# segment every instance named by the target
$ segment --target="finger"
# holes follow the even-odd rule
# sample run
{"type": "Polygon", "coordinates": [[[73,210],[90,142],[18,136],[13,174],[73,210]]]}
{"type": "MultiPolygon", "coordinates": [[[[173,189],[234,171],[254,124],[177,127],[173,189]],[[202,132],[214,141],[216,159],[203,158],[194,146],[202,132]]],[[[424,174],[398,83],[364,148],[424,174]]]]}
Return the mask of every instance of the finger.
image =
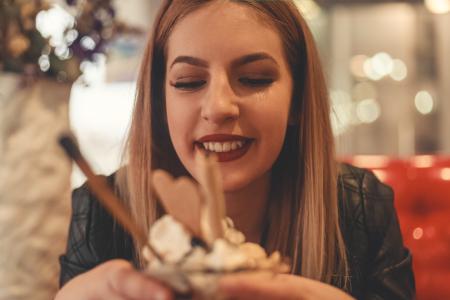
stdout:
{"type": "Polygon", "coordinates": [[[269,273],[247,273],[225,276],[219,282],[219,293],[229,299],[245,300],[243,299],[265,299],[269,300],[282,299],[286,300],[303,299],[300,297],[294,295],[289,287],[289,277],[279,277],[269,273]]]}
{"type": "Polygon", "coordinates": [[[132,300],[122,295],[117,294],[117,292],[110,289],[105,289],[105,291],[101,293],[101,296],[97,296],[97,297],[93,299],[97,300],[132,300]]]}
{"type": "Polygon", "coordinates": [[[58,293],[55,297],[55,300],[77,300],[81,299],[92,300],[130,300],[127,298],[120,295],[108,285],[106,273],[114,267],[110,265],[116,262],[108,263],[101,265],[93,270],[80,275],[69,281],[58,293]]]}
{"type": "Polygon", "coordinates": [[[169,300],[174,298],[171,292],[168,288],[136,271],[130,264],[118,264],[108,274],[108,286],[118,295],[131,300],[169,300]]]}

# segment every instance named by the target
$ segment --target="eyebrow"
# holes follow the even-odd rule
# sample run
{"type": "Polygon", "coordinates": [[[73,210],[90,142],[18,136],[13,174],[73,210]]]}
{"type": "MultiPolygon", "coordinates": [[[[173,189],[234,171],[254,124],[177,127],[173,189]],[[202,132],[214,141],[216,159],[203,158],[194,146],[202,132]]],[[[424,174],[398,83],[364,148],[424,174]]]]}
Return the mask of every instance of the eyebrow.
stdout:
{"type": "MultiPolygon", "coordinates": [[[[232,64],[234,66],[240,66],[261,60],[269,60],[278,65],[277,61],[273,57],[266,53],[261,52],[259,53],[255,53],[243,56],[233,61],[232,64]]],[[[172,63],[170,67],[171,68],[177,63],[184,63],[205,68],[207,68],[209,65],[207,61],[199,58],[188,56],[178,56],[172,63]]]]}
{"type": "Polygon", "coordinates": [[[192,65],[201,67],[205,68],[209,65],[207,61],[204,60],[199,58],[188,56],[178,56],[172,63],[170,67],[171,68],[177,63],[186,63],[192,65]]]}
{"type": "Polygon", "coordinates": [[[233,61],[232,64],[234,66],[240,66],[251,63],[256,61],[263,60],[269,60],[278,65],[277,61],[271,56],[269,54],[262,52],[258,52],[260,53],[255,53],[247,55],[244,56],[233,61]]]}

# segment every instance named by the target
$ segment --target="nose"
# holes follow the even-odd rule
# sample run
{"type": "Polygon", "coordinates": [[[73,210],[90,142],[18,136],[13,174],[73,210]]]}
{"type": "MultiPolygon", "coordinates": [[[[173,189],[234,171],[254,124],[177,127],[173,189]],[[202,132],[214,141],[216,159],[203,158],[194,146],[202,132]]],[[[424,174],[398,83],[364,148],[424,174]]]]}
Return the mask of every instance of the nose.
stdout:
{"type": "Polygon", "coordinates": [[[220,124],[227,121],[237,119],[239,116],[239,108],[234,91],[226,75],[217,78],[211,79],[210,87],[208,92],[205,96],[203,103],[202,101],[201,115],[202,119],[215,124],[220,124]]]}

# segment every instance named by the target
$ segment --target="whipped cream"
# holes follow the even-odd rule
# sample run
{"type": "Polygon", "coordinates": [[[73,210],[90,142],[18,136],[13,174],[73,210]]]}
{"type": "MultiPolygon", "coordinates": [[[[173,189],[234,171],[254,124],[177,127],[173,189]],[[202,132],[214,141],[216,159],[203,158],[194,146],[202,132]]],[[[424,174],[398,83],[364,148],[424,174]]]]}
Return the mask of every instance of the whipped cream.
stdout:
{"type": "Polygon", "coordinates": [[[166,215],[157,221],[152,227],[149,234],[149,241],[151,245],[164,259],[168,263],[177,263],[192,249],[191,242],[191,237],[185,226],[178,222],[170,215],[166,215]]]}
{"type": "Polygon", "coordinates": [[[282,263],[279,251],[268,256],[263,248],[258,244],[246,242],[243,234],[234,228],[233,222],[228,218],[223,220],[224,238],[215,240],[209,250],[192,242],[192,236],[185,226],[169,215],[165,215],[154,223],[149,233],[149,243],[162,259],[162,261],[158,260],[146,246],[143,252],[144,257],[148,263],[145,271],[149,274],[164,282],[180,293],[186,293],[197,290],[211,292],[212,286],[216,281],[218,275],[226,273],[249,271],[270,271],[276,273],[289,272],[289,267],[282,263]]]}

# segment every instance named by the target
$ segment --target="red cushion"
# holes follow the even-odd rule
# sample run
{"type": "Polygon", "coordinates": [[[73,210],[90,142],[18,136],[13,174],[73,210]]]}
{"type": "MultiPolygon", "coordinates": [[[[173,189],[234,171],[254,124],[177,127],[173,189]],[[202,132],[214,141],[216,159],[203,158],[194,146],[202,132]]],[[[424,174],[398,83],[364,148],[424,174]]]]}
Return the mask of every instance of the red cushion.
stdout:
{"type": "Polygon", "coordinates": [[[406,159],[398,159],[385,156],[361,156],[347,157],[342,159],[359,167],[373,170],[379,179],[392,187],[395,194],[395,203],[405,244],[411,251],[413,255],[413,264],[416,280],[418,300],[433,299],[450,299],[450,157],[426,155],[428,156],[417,156],[406,159]]]}

